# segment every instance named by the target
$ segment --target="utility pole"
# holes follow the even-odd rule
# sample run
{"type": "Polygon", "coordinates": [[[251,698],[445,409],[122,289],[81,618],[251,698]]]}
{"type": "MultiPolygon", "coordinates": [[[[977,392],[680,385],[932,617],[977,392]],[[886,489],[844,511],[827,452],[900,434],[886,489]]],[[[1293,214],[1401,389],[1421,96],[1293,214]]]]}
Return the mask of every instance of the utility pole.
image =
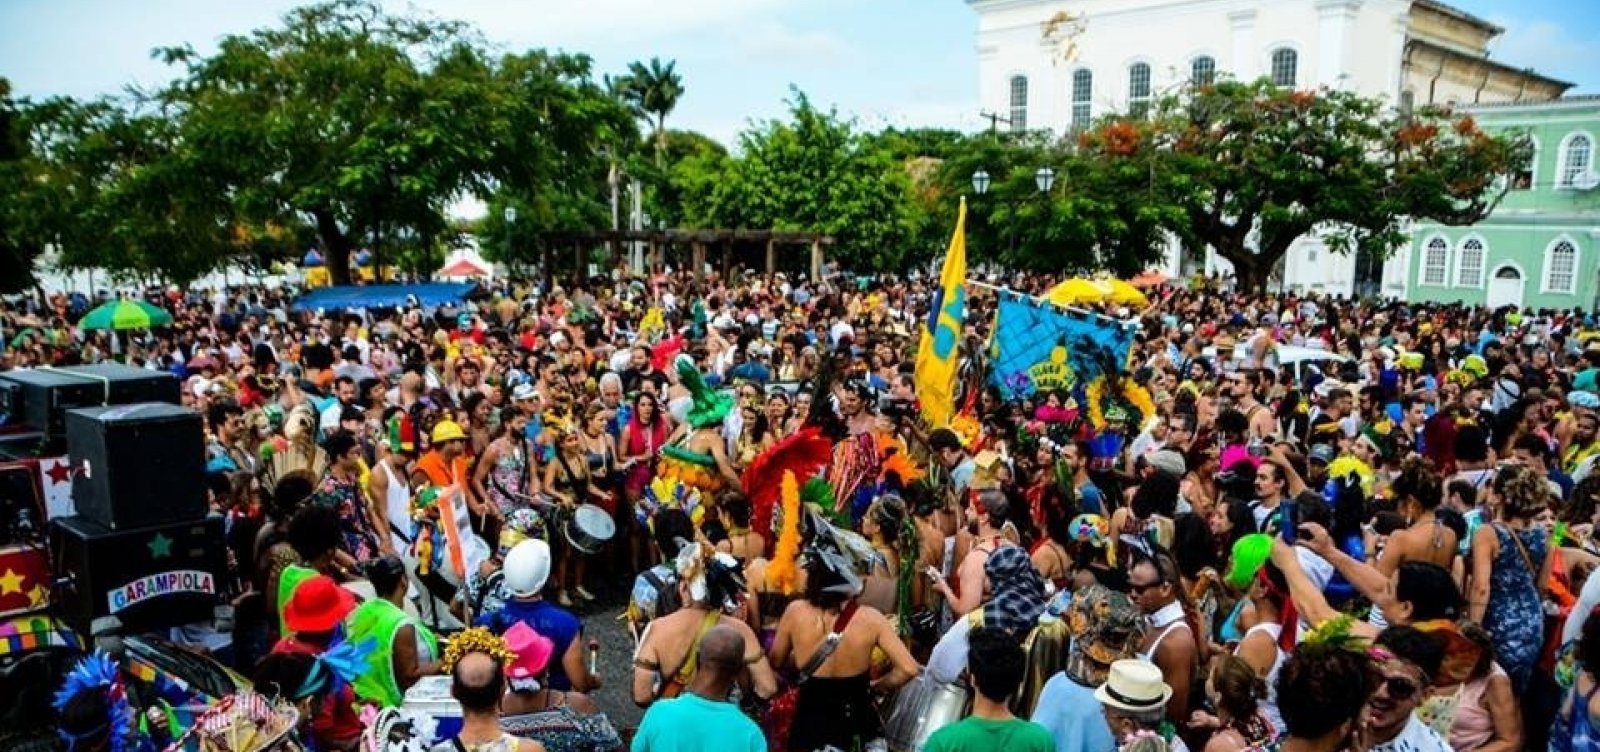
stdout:
{"type": "Polygon", "coordinates": [[[1013,121],[1009,118],[996,113],[985,111],[980,111],[980,118],[987,119],[990,124],[991,135],[997,133],[997,123],[1004,123],[1009,126],[1013,121]]]}

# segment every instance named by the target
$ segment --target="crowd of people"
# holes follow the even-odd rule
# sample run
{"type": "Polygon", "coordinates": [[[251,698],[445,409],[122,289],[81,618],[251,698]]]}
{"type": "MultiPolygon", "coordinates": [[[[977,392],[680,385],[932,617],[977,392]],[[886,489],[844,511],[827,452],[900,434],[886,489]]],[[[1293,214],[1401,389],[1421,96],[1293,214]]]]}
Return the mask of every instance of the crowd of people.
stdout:
{"type": "MultiPolygon", "coordinates": [[[[173,634],[251,676],[254,696],[296,719],[281,742],[320,750],[409,749],[433,727],[405,706],[408,689],[445,676],[462,721],[434,750],[879,750],[1070,752],[1596,749],[1600,735],[1600,582],[1594,526],[1600,510],[1600,322],[1584,312],[1499,310],[1232,292],[1210,284],[1158,288],[1149,307],[1095,311],[1141,324],[1128,365],[1101,390],[1069,383],[1011,398],[988,378],[986,354],[996,302],[976,287],[966,304],[956,417],[944,426],[924,421],[915,354],[936,281],[916,276],[802,278],[751,274],[731,278],[619,274],[551,288],[506,281],[461,304],[346,311],[296,311],[288,291],[260,288],[155,296],[176,318],[169,329],[114,334],[73,328],[82,304],[57,294],[6,304],[0,368],[23,368],[111,360],[179,375],[183,401],[204,415],[213,513],[227,518],[233,629],[186,624],[173,634]],[[635,638],[629,681],[601,681],[582,616],[614,593],[635,638]],[[625,692],[646,712],[636,729],[605,717],[593,697],[625,692]],[[1327,352],[1315,368],[1281,362],[1283,346],[1327,352]]],[[[103,680],[66,699],[62,733],[91,749],[134,749],[107,736],[160,733],[112,723],[103,680]]],[[[986,281],[1037,294],[1049,280],[1019,276],[986,281]]]]}

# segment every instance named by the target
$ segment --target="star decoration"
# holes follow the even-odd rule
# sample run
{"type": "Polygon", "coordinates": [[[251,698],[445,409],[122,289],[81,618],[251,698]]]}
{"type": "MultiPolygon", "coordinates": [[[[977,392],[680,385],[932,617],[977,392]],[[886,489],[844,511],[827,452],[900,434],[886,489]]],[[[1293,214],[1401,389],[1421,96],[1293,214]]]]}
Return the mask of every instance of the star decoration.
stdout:
{"type": "Polygon", "coordinates": [[[42,585],[36,585],[29,593],[31,607],[43,607],[49,605],[49,590],[42,585]]]}
{"type": "Polygon", "coordinates": [[[25,580],[25,577],[8,568],[3,576],[0,576],[0,595],[13,594],[18,594],[22,593],[22,586],[25,580]]]}
{"type": "Polygon", "coordinates": [[[147,545],[153,558],[159,559],[170,557],[173,540],[162,533],[157,533],[150,541],[147,545]]]}
{"type": "Polygon", "coordinates": [[[52,465],[45,472],[52,484],[64,484],[69,482],[72,475],[72,471],[70,465],[66,462],[58,460],[52,465]]]}

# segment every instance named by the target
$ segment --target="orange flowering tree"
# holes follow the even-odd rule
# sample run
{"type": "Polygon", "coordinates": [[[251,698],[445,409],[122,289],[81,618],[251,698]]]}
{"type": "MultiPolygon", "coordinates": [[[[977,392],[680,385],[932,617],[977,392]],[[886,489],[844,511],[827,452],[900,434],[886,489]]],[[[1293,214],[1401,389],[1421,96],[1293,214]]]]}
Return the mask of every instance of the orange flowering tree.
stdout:
{"type": "Polygon", "coordinates": [[[1119,202],[1122,213],[1155,221],[1191,248],[1210,247],[1232,264],[1240,287],[1259,290],[1296,239],[1316,230],[1336,253],[1363,252],[1383,259],[1406,242],[1403,219],[1427,219],[1449,224],[1469,224],[1486,217],[1506,191],[1504,177],[1531,156],[1531,145],[1524,135],[1488,135],[1471,118],[1428,107],[1409,113],[1394,112],[1379,100],[1344,91],[1293,91],[1262,82],[1223,81],[1162,98],[1147,119],[1108,119],[1077,137],[1077,162],[1104,197],[1119,202]]]}

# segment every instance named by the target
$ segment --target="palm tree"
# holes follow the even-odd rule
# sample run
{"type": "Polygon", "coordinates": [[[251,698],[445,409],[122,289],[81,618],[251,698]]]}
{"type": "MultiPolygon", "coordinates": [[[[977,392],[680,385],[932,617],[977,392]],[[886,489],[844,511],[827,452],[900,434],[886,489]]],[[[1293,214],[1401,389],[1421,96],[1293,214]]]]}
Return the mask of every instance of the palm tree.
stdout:
{"type": "Polygon", "coordinates": [[[657,165],[660,166],[665,151],[666,139],[665,119],[674,109],[684,90],[682,78],[675,70],[675,61],[662,62],[659,58],[653,57],[648,64],[636,61],[629,65],[628,73],[618,81],[625,91],[624,96],[641,116],[651,121],[654,129],[657,165]]]}

